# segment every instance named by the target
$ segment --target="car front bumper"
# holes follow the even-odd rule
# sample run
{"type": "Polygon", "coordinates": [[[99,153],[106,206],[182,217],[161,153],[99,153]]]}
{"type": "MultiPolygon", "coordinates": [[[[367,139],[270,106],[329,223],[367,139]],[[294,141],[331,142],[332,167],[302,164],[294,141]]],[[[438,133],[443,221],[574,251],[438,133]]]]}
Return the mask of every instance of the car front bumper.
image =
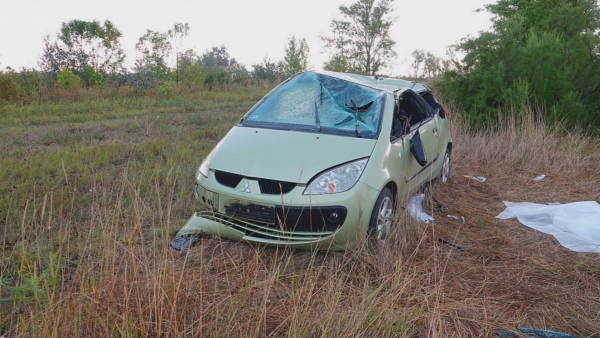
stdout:
{"type": "Polygon", "coordinates": [[[357,245],[360,240],[365,237],[374,204],[379,194],[378,190],[359,182],[351,189],[342,193],[322,195],[302,195],[305,185],[298,185],[286,194],[262,194],[256,180],[248,179],[238,183],[235,188],[225,187],[216,180],[212,171],[207,178],[201,177],[196,187],[195,196],[202,206],[202,211],[195,212],[179,232],[176,237],[204,234],[214,235],[229,239],[267,245],[280,246],[312,250],[343,250],[357,245]]]}

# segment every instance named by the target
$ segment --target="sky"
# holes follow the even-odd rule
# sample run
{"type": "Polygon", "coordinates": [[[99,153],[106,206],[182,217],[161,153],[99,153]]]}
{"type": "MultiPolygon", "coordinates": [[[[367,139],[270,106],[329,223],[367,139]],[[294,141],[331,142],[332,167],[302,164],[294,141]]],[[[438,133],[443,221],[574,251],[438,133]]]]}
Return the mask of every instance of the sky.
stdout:
{"type": "MultiPolygon", "coordinates": [[[[285,46],[292,35],[306,39],[310,49],[309,67],[319,70],[328,58],[319,36],[329,35],[332,19],[340,18],[339,5],[351,5],[355,0],[179,0],[0,0],[0,69],[10,66],[14,69],[37,67],[37,63],[42,52],[44,36],[55,37],[63,22],[74,20],[109,20],[122,32],[121,45],[127,54],[126,65],[132,66],[136,57],[135,44],[147,29],[164,32],[177,23],[188,23],[190,27],[189,35],[183,40],[182,50],[194,49],[198,55],[214,46],[226,46],[230,55],[251,70],[251,65],[260,63],[266,56],[275,61],[283,59],[285,46]]],[[[395,0],[394,4],[397,20],[391,29],[391,38],[396,41],[395,51],[399,54],[392,62],[387,73],[394,75],[406,75],[413,58],[409,55],[416,49],[422,49],[444,57],[447,47],[468,36],[477,36],[480,31],[489,30],[491,24],[489,12],[474,12],[494,0],[423,0],[417,1],[395,0]]]]}

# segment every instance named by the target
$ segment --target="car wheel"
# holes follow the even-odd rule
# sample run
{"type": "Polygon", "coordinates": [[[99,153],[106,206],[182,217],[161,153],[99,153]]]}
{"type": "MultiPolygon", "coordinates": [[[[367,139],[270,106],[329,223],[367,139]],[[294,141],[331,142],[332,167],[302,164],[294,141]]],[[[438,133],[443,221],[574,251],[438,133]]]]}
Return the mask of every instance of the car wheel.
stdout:
{"type": "Polygon", "coordinates": [[[447,148],[445,154],[442,167],[441,178],[442,183],[448,183],[450,176],[450,163],[451,165],[450,156],[450,149],[447,148]]]}
{"type": "Polygon", "coordinates": [[[369,228],[369,232],[370,236],[382,242],[388,238],[391,228],[391,222],[395,207],[393,195],[389,188],[385,187],[381,192],[376,202],[370,219],[369,228]]]}

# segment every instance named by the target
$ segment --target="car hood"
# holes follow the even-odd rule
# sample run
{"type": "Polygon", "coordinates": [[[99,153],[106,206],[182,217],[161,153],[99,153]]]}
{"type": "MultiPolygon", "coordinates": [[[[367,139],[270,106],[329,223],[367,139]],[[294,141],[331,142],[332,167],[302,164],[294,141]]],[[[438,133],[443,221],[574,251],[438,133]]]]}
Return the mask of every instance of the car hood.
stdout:
{"type": "Polygon", "coordinates": [[[305,184],[318,173],[324,170],[349,161],[370,156],[377,140],[308,132],[266,129],[246,127],[234,127],[223,139],[218,149],[213,153],[210,164],[211,169],[239,174],[248,177],[261,178],[305,184]]]}

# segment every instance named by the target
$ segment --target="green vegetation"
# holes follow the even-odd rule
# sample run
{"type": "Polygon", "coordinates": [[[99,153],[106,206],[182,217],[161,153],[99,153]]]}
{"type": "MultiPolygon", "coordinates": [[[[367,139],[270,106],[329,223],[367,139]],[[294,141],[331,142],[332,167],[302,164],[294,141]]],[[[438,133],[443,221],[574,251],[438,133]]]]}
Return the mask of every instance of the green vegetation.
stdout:
{"type": "MultiPolygon", "coordinates": [[[[344,253],[293,252],[207,238],[186,254],[174,254],[167,245],[197,206],[191,197],[195,172],[202,159],[241,116],[281,78],[307,67],[308,44],[292,35],[283,61],[265,60],[248,72],[222,45],[201,53],[179,50],[179,42],[187,33],[187,24],[176,24],[170,34],[150,31],[142,38],[140,67],[132,72],[122,69],[121,32],[109,22],[74,20],[64,24],[55,39],[46,38],[40,68],[0,71],[0,225],[0,337],[73,336],[201,336],[452,337],[491,336],[493,330],[521,326],[551,329],[590,337],[599,335],[600,258],[596,255],[575,253],[562,248],[551,237],[525,228],[517,222],[494,219],[503,209],[502,201],[568,202],[600,199],[600,145],[596,138],[554,127],[556,122],[588,128],[599,128],[599,12],[595,2],[587,0],[502,0],[485,8],[496,16],[493,30],[457,45],[465,59],[445,61],[419,50],[415,52],[414,77],[444,73],[435,85],[450,107],[454,138],[452,182],[428,187],[427,211],[437,220],[430,225],[418,224],[403,212],[394,223],[392,239],[383,247],[366,242],[363,247],[344,253]],[[464,179],[463,175],[487,176],[485,185],[464,179]],[[465,216],[466,222],[446,218],[448,214],[465,216]],[[440,238],[459,244],[461,249],[441,243],[440,238]],[[541,183],[531,180],[541,172],[547,175],[541,183]]],[[[356,59],[361,28],[369,41],[392,47],[389,36],[391,1],[360,0],[340,10],[343,18],[333,22],[328,69],[372,73],[379,72],[393,54],[362,54],[356,59]],[[359,25],[343,32],[350,19],[362,13],[375,26],[359,25]]]]}
{"type": "Polygon", "coordinates": [[[368,75],[376,75],[388,66],[391,59],[397,55],[393,48],[395,44],[388,33],[395,19],[389,17],[393,13],[392,0],[378,0],[376,5],[376,0],[359,0],[349,6],[341,5],[339,9],[343,18],[333,20],[331,24],[332,36],[325,36],[321,37],[331,55],[330,60],[325,63],[324,69],[341,72],[353,72],[368,75]]]}
{"type": "Polygon", "coordinates": [[[309,47],[305,38],[297,39],[294,35],[288,39],[288,43],[285,49],[285,55],[283,60],[275,62],[266,57],[264,58],[262,63],[253,65],[252,78],[260,80],[266,80],[272,83],[279,82],[295,74],[309,69],[308,62],[309,47]]]}
{"type": "Polygon", "coordinates": [[[73,20],[67,23],[63,23],[60,31],[54,41],[48,36],[44,41],[44,50],[40,60],[40,66],[43,72],[55,76],[60,72],[67,69],[83,80],[88,86],[98,84],[99,75],[123,71],[123,63],[125,55],[120,45],[121,32],[107,19],[103,24],[95,20],[91,21],[73,20]]]}
{"type": "Polygon", "coordinates": [[[503,209],[502,200],[534,200],[542,203],[600,199],[599,174],[600,143],[579,134],[562,135],[533,120],[505,120],[495,131],[468,132],[455,108],[452,114],[455,143],[451,184],[431,186],[428,193],[442,204],[442,211],[434,210],[434,199],[428,198],[427,210],[437,220],[431,225],[418,224],[402,212],[387,246],[367,245],[345,253],[292,252],[209,238],[185,254],[172,253],[168,243],[197,206],[192,197],[194,174],[201,160],[245,112],[271,87],[227,86],[215,91],[175,84],[168,98],[159,90],[129,96],[117,93],[81,88],[75,95],[39,104],[3,104],[0,125],[3,177],[0,183],[0,218],[3,224],[0,239],[0,335],[11,337],[42,336],[318,336],[347,337],[490,336],[493,329],[518,326],[541,327],[590,336],[600,331],[597,319],[600,266],[598,255],[569,252],[546,235],[534,232],[513,221],[500,221],[494,218],[503,209]],[[488,177],[486,184],[475,184],[461,176],[474,173],[488,177]],[[440,237],[460,244],[462,251],[439,242],[440,237]],[[447,214],[464,215],[467,223],[446,218],[447,214]],[[543,182],[533,182],[531,178],[542,172],[548,176],[543,182]]]}
{"type": "Polygon", "coordinates": [[[592,0],[551,0],[537,1],[515,0],[501,0],[494,4],[486,6],[486,10],[494,15],[492,31],[481,33],[479,37],[465,39],[455,48],[465,54],[463,61],[456,64],[457,68],[444,74],[437,87],[446,99],[456,101],[464,108],[468,121],[473,125],[495,124],[498,109],[509,110],[513,107],[532,105],[539,108],[534,113],[547,115],[548,123],[563,123],[569,126],[578,126],[588,130],[600,128],[600,76],[600,56],[597,51],[600,46],[600,38],[597,33],[600,28],[600,12],[597,2],[592,0]]]}

